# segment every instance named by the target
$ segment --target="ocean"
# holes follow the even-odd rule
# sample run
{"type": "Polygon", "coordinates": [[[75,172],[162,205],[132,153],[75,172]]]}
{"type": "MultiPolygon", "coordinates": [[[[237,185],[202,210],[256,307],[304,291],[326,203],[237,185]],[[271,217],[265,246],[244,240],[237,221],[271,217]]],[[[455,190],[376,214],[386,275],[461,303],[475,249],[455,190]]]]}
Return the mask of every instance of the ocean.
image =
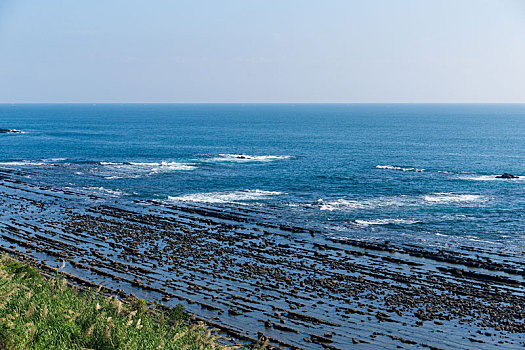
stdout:
{"type": "Polygon", "coordinates": [[[70,188],[123,200],[146,199],[169,203],[197,203],[221,207],[252,207],[281,220],[310,225],[327,235],[367,239],[408,240],[424,240],[431,244],[451,244],[467,241],[513,249],[523,249],[525,228],[525,105],[472,104],[108,104],[2,104],[0,108],[0,128],[23,131],[0,135],[0,168],[31,170],[31,180],[59,188],[70,188]],[[517,175],[519,179],[496,179],[505,172],[517,175]]]}

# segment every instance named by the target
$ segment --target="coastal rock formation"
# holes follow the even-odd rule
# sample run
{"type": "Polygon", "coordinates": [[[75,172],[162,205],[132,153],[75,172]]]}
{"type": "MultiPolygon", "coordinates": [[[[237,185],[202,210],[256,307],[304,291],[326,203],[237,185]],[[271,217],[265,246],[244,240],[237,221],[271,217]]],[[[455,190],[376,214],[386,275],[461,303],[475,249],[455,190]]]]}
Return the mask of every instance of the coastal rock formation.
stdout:
{"type": "Polygon", "coordinates": [[[262,208],[214,206],[186,203],[174,203],[106,198],[69,188],[59,189],[32,182],[26,170],[0,169],[0,252],[32,260],[34,265],[52,274],[65,262],[62,274],[78,286],[95,287],[123,298],[133,295],[146,300],[160,300],[166,310],[181,304],[191,313],[194,321],[202,321],[237,341],[268,344],[268,349],[298,349],[329,350],[348,349],[353,345],[379,349],[411,346],[430,349],[451,348],[467,349],[484,342],[487,348],[515,349],[525,343],[524,272],[522,251],[512,249],[500,250],[471,241],[466,244],[430,247],[418,242],[333,236],[299,221],[283,223],[262,208]]]}
{"type": "Polygon", "coordinates": [[[3,133],[22,133],[22,131],[14,129],[4,129],[0,128],[0,134],[3,133]]]}
{"type": "Polygon", "coordinates": [[[504,173],[504,174],[496,176],[496,178],[507,179],[515,179],[520,177],[518,176],[516,176],[508,173],[504,173]]]}

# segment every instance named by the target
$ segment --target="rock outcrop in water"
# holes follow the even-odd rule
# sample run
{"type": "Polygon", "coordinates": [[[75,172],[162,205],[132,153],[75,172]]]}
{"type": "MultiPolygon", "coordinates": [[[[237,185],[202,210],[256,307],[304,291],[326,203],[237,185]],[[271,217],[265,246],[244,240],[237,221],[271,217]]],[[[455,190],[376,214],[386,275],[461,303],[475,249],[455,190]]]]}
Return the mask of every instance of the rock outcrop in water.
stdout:
{"type": "Polygon", "coordinates": [[[507,173],[504,173],[504,174],[496,176],[496,178],[507,179],[515,179],[520,177],[507,173]]]}
{"type": "Polygon", "coordinates": [[[0,134],[3,133],[21,133],[23,132],[15,129],[4,129],[0,128],[0,134]]]}

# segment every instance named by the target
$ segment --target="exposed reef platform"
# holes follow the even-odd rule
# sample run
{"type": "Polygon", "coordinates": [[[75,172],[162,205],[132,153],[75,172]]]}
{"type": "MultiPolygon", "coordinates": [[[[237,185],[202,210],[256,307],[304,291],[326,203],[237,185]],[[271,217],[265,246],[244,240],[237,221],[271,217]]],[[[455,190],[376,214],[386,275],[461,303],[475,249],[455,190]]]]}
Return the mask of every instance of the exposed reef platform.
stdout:
{"type": "Polygon", "coordinates": [[[223,205],[210,206],[187,203],[172,205],[158,202],[105,197],[69,189],[58,189],[35,183],[22,171],[0,170],[0,250],[13,255],[22,254],[45,266],[56,266],[66,261],[65,271],[80,284],[101,284],[118,295],[133,294],[148,300],[158,300],[168,307],[181,303],[198,318],[241,341],[255,341],[263,335],[269,338],[271,346],[292,349],[343,349],[360,346],[380,349],[398,346],[436,349],[509,348],[523,347],[525,337],[525,271],[523,265],[523,254],[491,250],[473,245],[434,247],[411,242],[350,239],[328,233],[303,223],[283,223],[263,208],[223,205]]]}

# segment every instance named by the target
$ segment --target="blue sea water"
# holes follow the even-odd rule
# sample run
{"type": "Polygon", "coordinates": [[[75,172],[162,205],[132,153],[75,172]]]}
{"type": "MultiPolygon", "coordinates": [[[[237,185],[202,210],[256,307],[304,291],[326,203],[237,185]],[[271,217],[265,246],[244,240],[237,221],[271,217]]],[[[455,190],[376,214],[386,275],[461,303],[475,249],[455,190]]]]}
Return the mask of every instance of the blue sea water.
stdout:
{"type": "Polygon", "coordinates": [[[413,239],[426,240],[429,244],[445,239],[461,242],[473,241],[521,249],[525,246],[525,105],[309,104],[115,104],[9,105],[0,105],[0,128],[22,130],[21,134],[0,134],[0,168],[28,170],[32,181],[60,188],[72,188],[123,200],[142,199],[226,208],[254,208],[271,216],[297,224],[317,227],[327,234],[349,237],[408,240],[413,239]],[[494,177],[504,172],[519,175],[520,179],[502,180],[494,177]]]}

